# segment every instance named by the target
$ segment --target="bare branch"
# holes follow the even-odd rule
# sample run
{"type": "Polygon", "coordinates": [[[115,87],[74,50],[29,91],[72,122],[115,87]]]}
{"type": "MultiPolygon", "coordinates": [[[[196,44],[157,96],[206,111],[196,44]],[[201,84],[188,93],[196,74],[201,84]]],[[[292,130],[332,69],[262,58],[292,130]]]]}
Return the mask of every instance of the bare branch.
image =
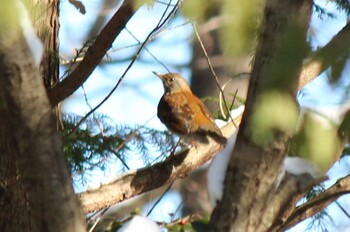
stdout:
{"type": "Polygon", "coordinates": [[[309,61],[303,65],[301,74],[299,78],[299,82],[298,87],[299,90],[312,80],[318,76],[330,66],[336,59],[338,57],[343,54],[347,54],[349,50],[350,44],[350,23],[348,23],[328,44],[313,54],[309,61]]]}
{"type": "Polygon", "coordinates": [[[67,77],[62,81],[57,84],[54,88],[48,91],[49,98],[52,106],[54,106],[72,94],[85,82],[96,67],[100,62],[106,53],[111,47],[114,40],[124,28],[127,23],[132,16],[134,12],[133,8],[132,1],[126,1],[122,5],[103,29],[92,46],[91,45],[86,53],[84,58],[77,68],[67,77]]]}
{"type": "MultiPolygon", "coordinates": [[[[124,173],[114,182],[100,187],[99,189],[79,194],[79,197],[85,213],[95,211],[130,198],[132,197],[160,187],[166,184],[168,184],[179,178],[183,178],[191,172],[213,158],[221,148],[216,142],[212,141],[206,145],[199,145],[195,148],[190,149],[175,155],[175,157],[156,164],[152,166],[124,173]]],[[[231,135],[237,128],[231,123],[223,128],[224,135],[231,135]]],[[[235,124],[238,125],[242,115],[235,118],[235,124]]]]}
{"type": "Polygon", "coordinates": [[[334,185],[329,188],[315,197],[303,204],[295,208],[295,209],[289,218],[279,230],[280,231],[284,231],[290,228],[301,221],[314,215],[320,212],[330,204],[336,200],[336,199],[345,194],[350,193],[350,174],[338,180],[334,185]]]}

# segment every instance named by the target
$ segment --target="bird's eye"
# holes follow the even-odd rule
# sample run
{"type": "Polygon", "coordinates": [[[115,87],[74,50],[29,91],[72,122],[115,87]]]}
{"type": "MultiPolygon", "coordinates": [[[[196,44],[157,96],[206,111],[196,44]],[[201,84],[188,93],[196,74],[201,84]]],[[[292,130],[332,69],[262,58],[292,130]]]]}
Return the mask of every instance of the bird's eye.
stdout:
{"type": "Polygon", "coordinates": [[[169,82],[172,82],[170,83],[174,82],[175,78],[174,80],[174,77],[171,77],[169,80],[169,82]]]}

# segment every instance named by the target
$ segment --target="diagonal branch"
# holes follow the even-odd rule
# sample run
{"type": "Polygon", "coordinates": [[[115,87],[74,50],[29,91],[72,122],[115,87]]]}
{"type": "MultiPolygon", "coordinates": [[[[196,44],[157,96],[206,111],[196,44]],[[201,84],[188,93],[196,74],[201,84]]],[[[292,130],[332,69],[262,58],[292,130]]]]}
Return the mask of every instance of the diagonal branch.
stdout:
{"type": "Polygon", "coordinates": [[[298,87],[299,90],[312,80],[318,76],[330,66],[337,58],[343,54],[347,54],[349,50],[350,46],[350,23],[348,23],[328,44],[313,54],[308,62],[305,63],[302,68],[302,72],[299,78],[299,82],[298,87]]]}
{"type": "Polygon", "coordinates": [[[336,183],[326,190],[300,206],[296,207],[294,211],[288,219],[283,225],[284,226],[278,230],[280,231],[284,231],[290,228],[301,221],[310,217],[320,212],[330,204],[336,200],[336,199],[345,194],[350,193],[350,175],[348,175],[336,181],[336,183]]]}
{"type": "MultiPolygon", "coordinates": [[[[111,205],[141,194],[155,189],[172,182],[177,179],[186,177],[189,173],[207,162],[214,157],[221,148],[216,142],[212,141],[208,144],[204,145],[200,144],[195,148],[181,152],[174,157],[148,167],[124,173],[118,179],[111,183],[100,187],[99,189],[78,194],[83,208],[84,212],[87,213],[99,210],[111,205]]],[[[231,134],[237,129],[232,122],[223,128],[223,132],[226,136],[231,134]]],[[[242,114],[234,119],[236,125],[238,125],[241,119],[242,114]]]]}
{"type": "Polygon", "coordinates": [[[105,55],[107,51],[111,48],[112,44],[115,39],[125,27],[127,23],[130,19],[134,13],[132,1],[127,1],[123,3],[123,4],[113,16],[103,29],[96,39],[93,45],[89,47],[88,51],[86,53],[84,58],[74,71],[70,75],[60,82],[50,90],[48,91],[48,95],[52,106],[54,106],[75,92],[88,78],[105,55]]]}

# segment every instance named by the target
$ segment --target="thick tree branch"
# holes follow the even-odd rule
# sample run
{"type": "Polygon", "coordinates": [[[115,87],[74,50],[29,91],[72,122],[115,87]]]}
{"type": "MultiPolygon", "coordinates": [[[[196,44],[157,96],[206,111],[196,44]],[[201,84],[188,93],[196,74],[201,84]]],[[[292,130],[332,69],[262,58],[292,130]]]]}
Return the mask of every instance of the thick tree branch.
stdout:
{"type": "Polygon", "coordinates": [[[343,55],[348,53],[350,46],[350,23],[348,23],[327,45],[317,51],[311,56],[309,61],[308,61],[303,65],[302,72],[299,78],[299,82],[298,87],[299,90],[312,80],[318,76],[324,71],[339,57],[343,55]]]}
{"type": "MultiPolygon", "coordinates": [[[[275,189],[275,183],[287,150],[288,136],[287,131],[271,129],[271,139],[266,142],[257,142],[255,133],[261,128],[254,127],[254,117],[275,117],[271,103],[281,97],[292,100],[297,89],[297,78],[300,74],[302,62],[306,54],[306,33],[311,13],[311,1],[295,0],[271,0],[266,2],[264,14],[263,30],[260,36],[249,86],[246,107],[236,142],[226,174],[225,187],[222,202],[215,208],[210,221],[210,231],[269,231],[279,214],[280,207],[287,202],[295,191],[284,191],[283,196],[277,197],[275,189]],[[260,99],[272,92],[279,94],[265,103],[260,99]],[[256,111],[257,107],[264,107],[268,111],[264,116],[256,111]],[[274,204],[278,198],[281,204],[274,204]]],[[[268,136],[269,130],[268,133],[262,133],[260,137],[268,136]]],[[[278,107],[288,107],[283,104],[278,107]]],[[[295,186],[299,183],[295,183],[291,187],[295,186]]]]}
{"type": "MultiPolygon", "coordinates": [[[[84,212],[86,213],[98,210],[119,202],[154,189],[158,188],[179,178],[183,178],[191,172],[213,158],[221,148],[216,142],[212,141],[209,144],[205,145],[200,144],[195,148],[190,149],[189,151],[181,152],[174,157],[163,162],[158,163],[152,166],[122,174],[117,180],[109,184],[101,186],[99,189],[79,194],[79,197],[83,207],[84,212]]],[[[233,123],[230,123],[222,129],[225,136],[230,136],[236,129],[233,123]]],[[[241,119],[241,115],[234,119],[235,125],[239,125],[241,119]]]]}
{"type": "Polygon", "coordinates": [[[122,5],[103,29],[96,39],[93,45],[91,45],[86,53],[84,58],[81,62],[72,73],[59,83],[50,90],[48,92],[49,98],[52,106],[56,106],[60,102],[72,94],[85,82],[96,67],[100,62],[105,55],[107,51],[111,48],[112,44],[115,39],[125,27],[127,23],[130,19],[134,13],[132,1],[125,1],[122,5]]]}
{"type": "Polygon", "coordinates": [[[295,208],[291,215],[288,219],[278,231],[284,231],[290,228],[301,221],[310,217],[320,212],[330,204],[343,195],[350,193],[350,175],[348,175],[336,181],[336,183],[326,190],[303,204],[295,208]]]}

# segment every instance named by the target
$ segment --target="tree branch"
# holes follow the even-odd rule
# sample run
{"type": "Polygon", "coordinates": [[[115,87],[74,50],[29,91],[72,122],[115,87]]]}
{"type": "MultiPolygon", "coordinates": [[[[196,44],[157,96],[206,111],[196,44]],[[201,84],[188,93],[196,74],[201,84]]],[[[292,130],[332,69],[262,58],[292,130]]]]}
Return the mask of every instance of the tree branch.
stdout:
{"type": "Polygon", "coordinates": [[[72,94],[85,82],[96,67],[100,62],[106,53],[111,47],[114,40],[120,33],[124,28],[134,13],[132,1],[125,1],[123,4],[113,16],[103,29],[96,39],[93,45],[91,45],[86,53],[84,58],[74,71],[62,81],[48,91],[48,95],[52,106],[56,106],[60,102],[72,94]]]}
{"type": "Polygon", "coordinates": [[[325,190],[325,191],[314,197],[305,203],[295,208],[291,215],[288,219],[278,231],[284,231],[290,228],[301,221],[310,217],[321,211],[334,201],[341,196],[345,194],[350,193],[350,174],[338,180],[334,185],[329,188],[325,190]]]}
{"type": "Polygon", "coordinates": [[[337,58],[343,54],[347,54],[349,50],[350,44],[350,23],[348,23],[328,44],[313,54],[308,62],[305,63],[302,68],[302,72],[299,78],[299,82],[298,87],[299,90],[312,80],[318,76],[330,66],[337,58]]]}
{"type": "MultiPolygon", "coordinates": [[[[297,89],[297,78],[300,74],[303,60],[306,54],[306,34],[311,12],[311,1],[296,0],[287,0],[281,1],[271,0],[266,2],[264,13],[263,29],[260,36],[255,58],[247,96],[246,107],[234,149],[226,173],[224,193],[220,204],[215,208],[211,217],[209,231],[268,231],[278,218],[280,209],[296,192],[304,190],[293,187],[298,185],[298,181],[287,187],[292,191],[283,191],[283,195],[277,195],[275,188],[276,180],[287,151],[288,140],[290,135],[286,130],[280,130],[272,129],[260,134],[255,134],[261,129],[254,125],[254,117],[269,118],[279,115],[271,106],[278,98],[282,97],[291,101],[291,106],[296,103],[292,100],[297,89]],[[278,93],[274,98],[264,102],[261,98],[272,93],[278,93]],[[258,106],[267,109],[265,114],[257,112],[258,106]],[[264,141],[262,140],[271,132],[271,139],[264,141]]],[[[278,105],[287,109],[286,105],[278,105]]]]}
{"type": "MultiPolygon", "coordinates": [[[[149,167],[144,168],[124,173],[118,179],[111,183],[100,187],[99,189],[82,193],[78,195],[85,213],[92,212],[141,194],[160,187],[177,179],[186,177],[189,173],[212,159],[217,152],[222,149],[216,142],[210,140],[210,144],[200,144],[195,148],[181,152],[173,157],[149,167]]],[[[225,136],[230,136],[236,129],[233,123],[230,123],[222,129],[225,136]]],[[[235,124],[238,125],[242,115],[240,115],[234,119],[235,124]]]]}

